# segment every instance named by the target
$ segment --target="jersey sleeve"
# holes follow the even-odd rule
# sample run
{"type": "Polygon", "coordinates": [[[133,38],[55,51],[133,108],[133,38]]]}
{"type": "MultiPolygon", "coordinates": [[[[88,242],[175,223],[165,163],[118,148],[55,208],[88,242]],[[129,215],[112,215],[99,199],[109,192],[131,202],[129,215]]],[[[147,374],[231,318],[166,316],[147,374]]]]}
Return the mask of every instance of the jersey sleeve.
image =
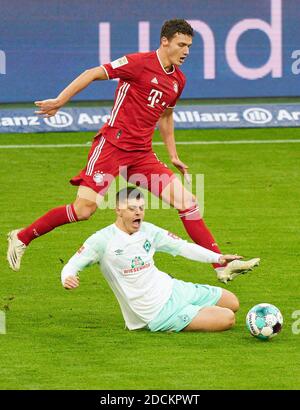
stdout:
{"type": "Polygon", "coordinates": [[[180,255],[181,252],[181,248],[187,243],[187,241],[182,239],[174,234],[168,231],[156,226],[154,227],[153,225],[154,233],[154,247],[156,251],[168,253],[174,256],[179,255],[180,255]]]}
{"type": "Polygon", "coordinates": [[[119,78],[125,81],[132,81],[137,78],[138,78],[142,71],[144,67],[144,62],[142,53],[136,53],[134,54],[130,54],[122,57],[112,62],[105,64],[101,66],[105,71],[108,78],[109,79],[119,78]]]}
{"type": "Polygon", "coordinates": [[[101,261],[105,251],[107,242],[105,236],[101,234],[101,231],[100,231],[88,238],[79,250],[72,256],[68,262],[64,267],[61,274],[62,283],[67,276],[75,276],[77,273],[85,268],[101,261]]]}
{"type": "Polygon", "coordinates": [[[198,245],[194,243],[191,243],[187,242],[180,248],[179,255],[191,260],[197,261],[205,263],[219,263],[219,261],[221,254],[217,253],[198,245]]]}

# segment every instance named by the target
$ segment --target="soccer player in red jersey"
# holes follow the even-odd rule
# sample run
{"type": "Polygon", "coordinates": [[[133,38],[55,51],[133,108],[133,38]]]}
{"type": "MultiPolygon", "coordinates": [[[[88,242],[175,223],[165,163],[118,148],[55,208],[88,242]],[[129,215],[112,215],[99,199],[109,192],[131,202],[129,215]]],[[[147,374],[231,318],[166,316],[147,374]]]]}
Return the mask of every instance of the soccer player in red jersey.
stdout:
{"type": "MultiPolygon", "coordinates": [[[[10,267],[14,270],[19,270],[21,259],[26,248],[32,240],[64,224],[86,220],[95,212],[101,199],[104,195],[113,179],[120,173],[130,182],[146,188],[177,209],[186,230],[192,240],[205,248],[221,253],[213,237],[200,215],[196,197],[188,191],[168,167],[160,161],[152,150],[152,136],[157,123],[173,165],[188,178],[188,167],[179,158],[177,153],[174,134],[173,109],[185,86],[185,77],[179,68],[188,56],[192,44],[193,30],[187,21],[180,19],[165,21],[161,29],[160,46],[156,51],[146,52],[126,55],[110,63],[86,70],[61,92],[57,98],[35,102],[39,109],[36,113],[47,117],[52,116],[74,96],[94,81],[118,78],[119,82],[116,92],[114,104],[109,121],[100,129],[93,142],[86,167],[76,176],[71,179],[71,184],[79,186],[77,196],[74,202],[51,210],[24,229],[17,229],[8,234],[9,247],[7,256],[10,267]]],[[[235,260],[226,266],[214,264],[219,280],[226,282],[233,279],[238,274],[247,272],[259,263],[259,258],[248,261],[235,260]]]]}

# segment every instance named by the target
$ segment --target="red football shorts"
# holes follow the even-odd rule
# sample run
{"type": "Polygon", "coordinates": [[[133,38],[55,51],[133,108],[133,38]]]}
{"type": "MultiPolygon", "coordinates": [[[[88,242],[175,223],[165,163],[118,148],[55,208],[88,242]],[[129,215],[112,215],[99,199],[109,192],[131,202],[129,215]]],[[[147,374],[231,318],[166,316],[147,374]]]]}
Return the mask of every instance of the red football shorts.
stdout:
{"type": "Polygon", "coordinates": [[[73,185],[83,185],[89,187],[101,195],[104,196],[110,185],[117,175],[121,175],[131,184],[145,188],[149,190],[158,197],[162,191],[170,182],[175,177],[172,171],[165,164],[158,160],[156,154],[152,151],[126,151],[120,149],[106,140],[104,136],[98,135],[94,140],[90,151],[88,155],[88,161],[86,167],[76,176],[69,181],[73,185]]]}

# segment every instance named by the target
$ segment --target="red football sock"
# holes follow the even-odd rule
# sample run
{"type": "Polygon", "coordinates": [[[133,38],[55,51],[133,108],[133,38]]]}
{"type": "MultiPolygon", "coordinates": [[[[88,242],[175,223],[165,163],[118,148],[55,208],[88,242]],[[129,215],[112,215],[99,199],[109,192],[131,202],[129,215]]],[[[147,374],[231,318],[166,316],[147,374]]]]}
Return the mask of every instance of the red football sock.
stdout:
{"type": "Polygon", "coordinates": [[[27,245],[34,239],[47,233],[57,227],[66,224],[79,221],[75,212],[73,204],[58,207],[51,210],[41,217],[35,221],[29,226],[18,233],[18,237],[20,241],[27,245]]]}
{"type": "MultiPolygon", "coordinates": [[[[181,219],[188,234],[193,241],[199,245],[210,250],[222,254],[212,235],[206,226],[203,220],[200,215],[198,206],[194,205],[192,208],[178,212],[181,219]]],[[[226,265],[214,264],[213,263],[213,267],[216,268],[224,267],[226,265]]]]}

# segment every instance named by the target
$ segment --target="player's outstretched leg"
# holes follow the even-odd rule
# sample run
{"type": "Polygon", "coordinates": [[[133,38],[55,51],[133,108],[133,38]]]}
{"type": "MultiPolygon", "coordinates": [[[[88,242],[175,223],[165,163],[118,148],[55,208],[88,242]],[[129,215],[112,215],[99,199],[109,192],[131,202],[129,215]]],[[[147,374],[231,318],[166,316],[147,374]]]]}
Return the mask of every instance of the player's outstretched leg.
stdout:
{"type": "Polygon", "coordinates": [[[55,208],[51,210],[24,229],[17,229],[8,233],[8,243],[7,260],[12,270],[19,271],[22,257],[27,247],[31,241],[41,236],[62,225],[89,219],[92,214],[96,211],[97,207],[96,198],[95,200],[91,199],[97,195],[91,188],[79,187],[77,197],[73,204],[66,205],[55,208]]]}
{"type": "MultiPolygon", "coordinates": [[[[180,218],[188,234],[193,241],[199,245],[218,253],[222,253],[221,252],[214,238],[205,223],[200,214],[198,204],[195,196],[186,189],[178,178],[173,178],[168,186],[161,192],[161,198],[166,202],[170,204],[178,210],[180,218]]],[[[217,264],[213,264],[215,269],[224,268],[224,265],[217,264]]]]}

